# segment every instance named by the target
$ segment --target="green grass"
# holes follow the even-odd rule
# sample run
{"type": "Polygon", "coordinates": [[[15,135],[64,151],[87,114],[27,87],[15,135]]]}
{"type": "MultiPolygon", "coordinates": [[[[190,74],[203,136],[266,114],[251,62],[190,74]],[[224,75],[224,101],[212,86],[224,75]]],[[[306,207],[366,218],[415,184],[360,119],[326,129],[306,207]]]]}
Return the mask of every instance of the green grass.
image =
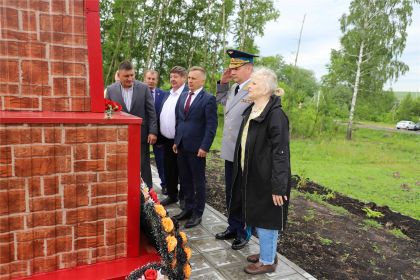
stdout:
{"type": "Polygon", "coordinates": [[[379,131],[364,129],[359,129],[354,132],[352,141],[346,141],[344,127],[339,134],[330,139],[312,140],[292,139],[291,144],[291,151],[292,173],[307,177],[316,182],[333,190],[366,202],[372,201],[380,205],[386,205],[398,212],[420,219],[420,161],[420,136],[416,135],[379,131]]]}
{"type": "Polygon", "coordinates": [[[362,227],[366,230],[367,230],[371,228],[375,228],[377,229],[382,228],[382,225],[377,222],[377,221],[369,219],[364,219],[363,222],[364,226],[362,227]]]}
{"type": "Polygon", "coordinates": [[[408,238],[400,229],[396,228],[394,229],[389,230],[389,232],[395,236],[395,237],[404,239],[408,239],[408,238]]]}

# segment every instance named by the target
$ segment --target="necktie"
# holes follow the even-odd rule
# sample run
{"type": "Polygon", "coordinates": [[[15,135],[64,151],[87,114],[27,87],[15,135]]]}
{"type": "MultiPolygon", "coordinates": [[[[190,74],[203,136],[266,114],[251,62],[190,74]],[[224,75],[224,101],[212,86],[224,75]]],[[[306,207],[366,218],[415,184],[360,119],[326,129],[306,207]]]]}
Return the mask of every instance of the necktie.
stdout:
{"type": "Polygon", "coordinates": [[[194,92],[189,92],[189,95],[187,100],[186,103],[184,110],[184,113],[187,114],[190,108],[191,100],[191,99],[194,94],[194,92]]]}
{"type": "Polygon", "coordinates": [[[240,87],[239,86],[238,84],[235,89],[234,96],[235,94],[235,97],[238,92],[240,87]]]}

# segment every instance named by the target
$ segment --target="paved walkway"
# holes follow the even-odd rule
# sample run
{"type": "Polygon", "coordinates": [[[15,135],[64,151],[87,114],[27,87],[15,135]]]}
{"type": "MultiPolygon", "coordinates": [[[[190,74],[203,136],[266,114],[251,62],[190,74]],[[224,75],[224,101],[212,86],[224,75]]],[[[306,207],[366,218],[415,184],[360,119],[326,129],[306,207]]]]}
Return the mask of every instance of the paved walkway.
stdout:
{"type": "MultiPolygon", "coordinates": [[[[192,256],[190,261],[192,268],[191,279],[213,280],[226,279],[230,280],[261,279],[303,280],[307,279],[316,280],[313,276],[306,272],[283,256],[278,254],[279,263],[275,272],[273,273],[253,276],[245,273],[242,268],[247,264],[246,257],[259,252],[258,238],[253,237],[244,249],[236,251],[231,249],[231,240],[227,241],[216,240],[214,236],[218,232],[225,230],[227,226],[227,220],[225,216],[207,204],[203,217],[202,222],[199,226],[188,229],[182,228],[185,222],[181,222],[181,228],[187,234],[192,252],[192,256]]],[[[152,165],[152,172],[154,185],[160,200],[164,197],[160,192],[160,182],[156,168],[152,165]]],[[[172,204],[166,208],[170,216],[176,215],[181,212],[178,204],[172,204]]]]}

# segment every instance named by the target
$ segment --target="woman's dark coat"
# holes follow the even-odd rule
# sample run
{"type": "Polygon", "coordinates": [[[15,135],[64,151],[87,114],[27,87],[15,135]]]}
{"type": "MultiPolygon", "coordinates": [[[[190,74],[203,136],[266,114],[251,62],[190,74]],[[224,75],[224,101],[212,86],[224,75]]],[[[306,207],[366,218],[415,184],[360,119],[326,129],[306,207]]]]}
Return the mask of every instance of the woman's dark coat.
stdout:
{"type": "Polygon", "coordinates": [[[229,214],[243,216],[247,226],[257,227],[267,229],[283,230],[286,224],[291,186],[290,181],[291,177],[289,139],[289,125],[287,117],[281,108],[280,98],[276,96],[271,96],[269,101],[262,113],[257,118],[250,120],[246,144],[245,158],[243,171],[241,172],[240,160],[241,156],[241,139],[243,130],[251,112],[252,106],[250,106],[243,112],[243,118],[235,150],[232,197],[229,207],[229,214]],[[288,201],[281,206],[275,206],[272,197],[273,194],[278,195],[287,195],[288,201]]]}

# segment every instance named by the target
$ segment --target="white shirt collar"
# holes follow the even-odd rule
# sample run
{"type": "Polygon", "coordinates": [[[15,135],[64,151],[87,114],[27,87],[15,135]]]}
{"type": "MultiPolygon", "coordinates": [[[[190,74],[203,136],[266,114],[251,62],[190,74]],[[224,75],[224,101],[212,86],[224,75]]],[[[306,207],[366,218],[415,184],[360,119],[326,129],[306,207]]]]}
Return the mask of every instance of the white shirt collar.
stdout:
{"type": "Polygon", "coordinates": [[[183,85],[174,92],[172,88],[170,91],[170,94],[174,94],[178,95],[183,92],[183,91],[185,87],[185,82],[183,85]]]}
{"type": "Polygon", "coordinates": [[[200,87],[200,88],[195,91],[194,90],[194,95],[196,95],[202,91],[203,89],[203,87],[200,87]]]}

